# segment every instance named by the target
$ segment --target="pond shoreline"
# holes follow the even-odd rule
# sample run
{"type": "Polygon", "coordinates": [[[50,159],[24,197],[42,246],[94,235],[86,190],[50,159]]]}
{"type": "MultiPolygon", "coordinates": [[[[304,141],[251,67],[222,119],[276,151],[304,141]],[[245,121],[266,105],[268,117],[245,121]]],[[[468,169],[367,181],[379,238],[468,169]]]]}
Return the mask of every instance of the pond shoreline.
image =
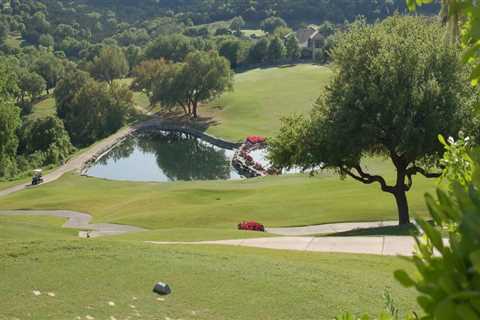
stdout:
{"type": "Polygon", "coordinates": [[[120,137],[94,154],[86,161],[82,165],[79,173],[83,176],[88,176],[87,172],[97,161],[126,140],[138,134],[148,132],[158,132],[162,131],[169,132],[177,132],[187,134],[200,139],[208,143],[221,148],[231,150],[236,150],[243,144],[241,143],[233,142],[218,138],[188,126],[176,124],[159,119],[151,119],[133,126],[126,134],[120,137]]]}

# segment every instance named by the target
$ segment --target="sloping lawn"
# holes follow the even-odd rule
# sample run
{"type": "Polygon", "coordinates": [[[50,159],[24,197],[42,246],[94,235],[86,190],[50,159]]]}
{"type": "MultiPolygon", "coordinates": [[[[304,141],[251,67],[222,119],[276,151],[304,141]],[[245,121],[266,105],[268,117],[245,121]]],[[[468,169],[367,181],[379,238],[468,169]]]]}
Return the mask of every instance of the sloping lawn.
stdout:
{"type": "Polygon", "coordinates": [[[392,272],[399,268],[410,268],[408,262],[399,258],[362,255],[330,254],[318,254],[231,247],[199,246],[163,246],[122,241],[76,240],[66,241],[0,242],[0,301],[1,319],[207,319],[211,320],[220,319],[329,319],[345,310],[376,313],[384,309],[382,294],[385,287],[391,287],[396,304],[404,312],[418,309],[413,292],[403,288],[393,280],[392,272]],[[151,290],[157,281],[167,282],[172,288],[172,294],[160,299],[151,290]]]}
{"type": "MultiPolygon", "coordinates": [[[[263,178],[235,181],[182,182],[162,183],[142,183],[111,181],[85,177],[69,174],[58,181],[35,189],[23,191],[0,199],[0,209],[68,209],[93,214],[95,222],[106,222],[137,225],[151,230],[162,229],[206,229],[198,232],[210,235],[209,229],[217,229],[225,231],[234,231],[239,222],[245,220],[256,220],[270,227],[307,225],[336,222],[396,219],[396,210],[393,197],[380,191],[377,185],[366,186],[352,180],[341,180],[337,177],[327,175],[311,177],[301,175],[263,178]]],[[[436,181],[416,177],[413,189],[408,193],[412,215],[427,215],[423,197],[424,193],[433,191],[436,181]]],[[[193,240],[200,240],[203,235],[189,232],[181,232],[182,236],[175,236],[175,231],[170,230],[169,235],[174,239],[188,240],[191,234],[193,240]]]]}
{"type": "Polygon", "coordinates": [[[71,229],[65,229],[60,227],[65,223],[65,219],[54,217],[39,217],[17,216],[12,217],[0,216],[0,241],[5,240],[20,240],[24,241],[27,240],[50,239],[73,239],[77,237],[78,231],[71,229]]]}
{"type": "Polygon", "coordinates": [[[278,67],[265,69],[257,69],[237,74],[235,78],[234,91],[226,93],[200,110],[200,115],[204,117],[212,117],[214,122],[207,131],[216,136],[234,140],[241,140],[250,135],[260,135],[271,136],[275,134],[280,126],[280,118],[295,113],[307,114],[319,96],[321,90],[331,78],[332,72],[329,68],[315,65],[301,64],[302,65],[278,67]]]}

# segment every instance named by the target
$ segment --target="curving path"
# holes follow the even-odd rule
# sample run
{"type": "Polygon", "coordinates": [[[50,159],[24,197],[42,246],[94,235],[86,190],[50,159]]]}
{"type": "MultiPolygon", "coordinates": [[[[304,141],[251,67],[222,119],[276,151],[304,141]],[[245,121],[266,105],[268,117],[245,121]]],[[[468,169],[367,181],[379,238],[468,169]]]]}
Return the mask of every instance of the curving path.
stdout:
{"type": "Polygon", "coordinates": [[[90,214],[64,210],[53,211],[43,210],[12,210],[10,211],[0,211],[0,216],[50,216],[63,218],[67,218],[68,220],[63,226],[64,228],[81,229],[89,231],[79,231],[79,237],[96,237],[125,234],[128,233],[145,231],[145,229],[133,226],[114,224],[90,224],[92,217],[90,214]]]}
{"type": "Polygon", "coordinates": [[[378,237],[280,237],[262,238],[231,240],[211,241],[189,242],[169,242],[147,241],[147,243],[166,245],[182,244],[187,245],[225,245],[284,250],[289,250],[309,252],[340,253],[365,254],[388,256],[410,256],[414,254],[415,242],[413,238],[408,236],[395,237],[389,236],[378,237]]]}

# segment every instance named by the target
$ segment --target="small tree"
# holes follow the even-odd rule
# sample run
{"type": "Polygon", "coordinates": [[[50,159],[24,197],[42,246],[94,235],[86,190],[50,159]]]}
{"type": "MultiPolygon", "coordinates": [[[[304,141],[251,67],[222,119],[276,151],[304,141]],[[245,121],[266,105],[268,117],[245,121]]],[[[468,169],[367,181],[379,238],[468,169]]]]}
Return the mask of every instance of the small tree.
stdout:
{"type": "Polygon", "coordinates": [[[174,64],[163,59],[158,60],[148,60],[142,63],[134,69],[134,73],[135,79],[132,84],[131,88],[135,90],[142,90],[149,98],[151,106],[160,103],[162,107],[168,108],[172,108],[179,105],[183,107],[186,114],[188,113],[187,106],[183,104],[184,102],[181,95],[177,93],[182,88],[174,86],[180,70],[183,66],[183,64],[174,64]]]}
{"type": "Polygon", "coordinates": [[[17,101],[24,103],[27,96],[29,96],[33,100],[39,97],[43,92],[46,88],[46,82],[41,76],[34,72],[30,72],[27,70],[19,70],[17,74],[18,79],[19,95],[18,97],[20,101],[17,101]]]}
{"type": "Polygon", "coordinates": [[[261,29],[269,33],[273,33],[277,28],[281,27],[285,27],[289,26],[287,24],[282,18],[278,17],[270,17],[268,18],[267,18],[261,22],[261,29]]]}
{"type": "Polygon", "coordinates": [[[128,73],[129,69],[128,62],[122,49],[117,47],[106,47],[101,50],[99,55],[95,58],[91,67],[91,72],[92,76],[98,80],[105,81],[109,84],[112,84],[113,80],[124,77],[128,73]]]}
{"type": "Polygon", "coordinates": [[[242,28],[244,27],[245,23],[244,19],[240,16],[236,16],[238,17],[233,18],[230,25],[230,29],[238,34],[240,33],[242,28]]]}
{"type": "Polygon", "coordinates": [[[233,73],[230,68],[228,60],[221,56],[215,51],[208,52],[200,51],[195,51],[187,56],[184,63],[171,63],[164,60],[147,61],[143,63],[135,69],[135,74],[136,78],[132,85],[132,88],[145,91],[149,97],[151,104],[160,103],[162,107],[170,108],[181,106],[186,114],[191,114],[195,119],[198,115],[198,107],[201,102],[209,100],[232,88],[233,80],[233,73]]]}
{"type": "Polygon", "coordinates": [[[280,61],[285,58],[286,53],[286,49],[284,44],[282,40],[278,37],[274,37],[270,42],[270,44],[268,50],[268,60],[272,63],[276,63],[280,61]]]}
{"type": "Polygon", "coordinates": [[[269,42],[268,38],[263,38],[259,40],[250,48],[249,53],[249,60],[254,63],[262,63],[267,59],[270,42],[269,42]]]}
{"type": "Polygon", "coordinates": [[[221,95],[224,91],[233,89],[233,73],[227,60],[219,55],[216,51],[204,52],[200,51],[196,51],[186,56],[184,66],[177,77],[175,84],[179,89],[179,96],[189,108],[194,118],[198,117],[198,107],[200,102],[207,101],[221,95]]]}
{"type": "Polygon", "coordinates": [[[417,173],[429,178],[440,176],[439,170],[432,170],[443,150],[437,139],[437,134],[454,135],[462,128],[462,117],[473,116],[463,106],[463,100],[466,96],[464,70],[455,48],[438,45],[442,38],[441,27],[421,18],[395,16],[373,26],[360,22],[354,24],[339,40],[333,52],[333,58],[338,69],[333,81],[326,89],[309,119],[294,117],[286,120],[279,136],[270,142],[271,159],[278,166],[328,167],[336,169],[341,175],[350,177],[365,184],[379,183],[382,191],[392,194],[395,198],[398,210],[399,224],[406,224],[411,222],[406,194],[413,186],[413,178],[417,173]],[[395,183],[391,186],[383,176],[368,173],[362,165],[362,159],[369,156],[389,157],[396,170],[395,183]]]}
{"type": "Polygon", "coordinates": [[[240,65],[246,60],[249,47],[249,42],[236,39],[229,39],[221,43],[219,50],[220,55],[228,59],[232,68],[235,69],[240,65]]]}
{"type": "Polygon", "coordinates": [[[293,35],[288,36],[286,41],[286,45],[287,57],[292,61],[294,61],[300,58],[301,54],[301,50],[299,46],[298,42],[295,36],[296,35],[291,34],[293,35]]]}
{"type": "Polygon", "coordinates": [[[39,36],[38,44],[40,45],[47,48],[53,48],[54,44],[54,38],[49,34],[43,34],[39,36]]]}
{"type": "Polygon", "coordinates": [[[63,75],[64,71],[64,67],[61,61],[52,54],[44,54],[37,59],[34,64],[34,71],[44,78],[46,82],[46,86],[47,94],[50,94],[49,90],[55,88],[58,82],[63,75]]]}

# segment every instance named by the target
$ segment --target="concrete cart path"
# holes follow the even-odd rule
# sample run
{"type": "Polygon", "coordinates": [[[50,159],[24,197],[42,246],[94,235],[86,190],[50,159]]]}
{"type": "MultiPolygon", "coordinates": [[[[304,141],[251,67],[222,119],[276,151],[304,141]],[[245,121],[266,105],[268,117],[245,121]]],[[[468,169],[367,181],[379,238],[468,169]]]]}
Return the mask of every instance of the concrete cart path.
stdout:
{"type": "Polygon", "coordinates": [[[69,220],[62,226],[65,228],[81,229],[86,230],[92,230],[90,231],[79,231],[79,237],[95,237],[115,235],[145,231],[145,229],[133,226],[114,224],[90,224],[92,217],[90,214],[64,210],[53,211],[45,210],[11,210],[9,211],[0,211],[0,216],[50,216],[63,218],[67,218],[69,220]]]}
{"type": "Polygon", "coordinates": [[[361,222],[343,223],[339,223],[316,225],[301,227],[270,228],[266,228],[266,232],[277,235],[288,236],[304,236],[311,235],[330,234],[355,230],[360,229],[366,229],[383,227],[390,226],[398,226],[398,221],[375,221],[373,222],[361,222]]]}
{"type": "Polygon", "coordinates": [[[387,256],[394,256],[398,255],[405,256],[412,256],[414,251],[415,243],[413,237],[401,236],[381,236],[377,237],[282,237],[262,238],[231,240],[211,241],[189,242],[169,242],[147,241],[147,243],[162,245],[186,244],[189,245],[223,245],[248,247],[311,252],[338,253],[369,254],[387,256]]]}

